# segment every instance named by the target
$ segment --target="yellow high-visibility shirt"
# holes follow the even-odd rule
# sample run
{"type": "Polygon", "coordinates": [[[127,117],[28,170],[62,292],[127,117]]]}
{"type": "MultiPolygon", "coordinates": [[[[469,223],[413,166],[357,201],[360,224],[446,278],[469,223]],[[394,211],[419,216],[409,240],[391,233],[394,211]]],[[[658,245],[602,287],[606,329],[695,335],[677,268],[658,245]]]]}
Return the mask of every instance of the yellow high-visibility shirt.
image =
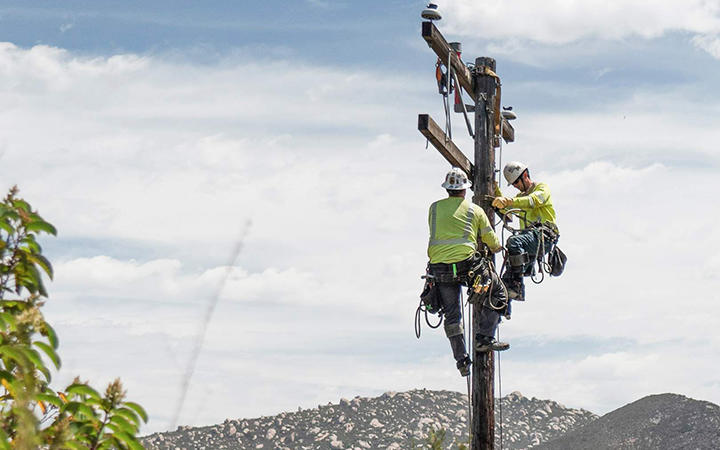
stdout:
{"type": "Polygon", "coordinates": [[[518,208],[526,212],[526,222],[520,215],[520,227],[524,229],[530,224],[539,221],[542,223],[551,223],[557,227],[556,220],[556,213],[553,206],[552,197],[548,185],[542,181],[534,184],[528,192],[519,192],[513,199],[513,204],[505,209],[518,208]]]}
{"type": "Polygon", "coordinates": [[[428,247],[428,254],[431,263],[454,263],[467,259],[476,251],[478,244],[478,237],[494,251],[500,247],[500,242],[482,208],[461,197],[450,197],[435,202],[430,206],[428,220],[430,231],[428,247]]]}

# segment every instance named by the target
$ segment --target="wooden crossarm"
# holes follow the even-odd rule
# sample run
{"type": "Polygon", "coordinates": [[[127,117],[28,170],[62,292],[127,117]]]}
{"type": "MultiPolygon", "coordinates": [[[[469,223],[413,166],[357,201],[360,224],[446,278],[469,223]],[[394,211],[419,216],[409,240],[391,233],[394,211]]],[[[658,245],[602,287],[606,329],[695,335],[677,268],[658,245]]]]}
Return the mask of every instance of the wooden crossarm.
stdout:
{"type": "Polygon", "coordinates": [[[418,117],[418,129],[451,165],[460,168],[468,175],[469,179],[473,179],[474,167],[470,161],[451,140],[449,140],[444,132],[432,118],[427,114],[420,114],[418,117]]]}
{"type": "Polygon", "coordinates": [[[422,36],[441,61],[447,66],[448,57],[451,53],[451,65],[458,77],[458,81],[462,87],[475,102],[476,98],[472,83],[472,77],[470,71],[452,49],[439,31],[431,21],[422,22],[422,36]]]}

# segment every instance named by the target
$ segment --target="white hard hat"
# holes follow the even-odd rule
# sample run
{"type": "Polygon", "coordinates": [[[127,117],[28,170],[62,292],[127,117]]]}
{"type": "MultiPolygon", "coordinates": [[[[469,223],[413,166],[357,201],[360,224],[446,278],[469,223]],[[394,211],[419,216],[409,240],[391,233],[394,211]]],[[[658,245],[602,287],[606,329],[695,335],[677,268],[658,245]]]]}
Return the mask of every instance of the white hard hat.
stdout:
{"type": "Polygon", "coordinates": [[[454,167],[446,174],[445,181],[441,186],[448,190],[462,190],[470,187],[471,185],[464,171],[458,167],[454,167]]]}
{"type": "Polygon", "coordinates": [[[503,174],[509,186],[518,180],[524,171],[528,169],[528,166],[521,162],[517,161],[511,161],[505,165],[503,170],[503,174]]]}

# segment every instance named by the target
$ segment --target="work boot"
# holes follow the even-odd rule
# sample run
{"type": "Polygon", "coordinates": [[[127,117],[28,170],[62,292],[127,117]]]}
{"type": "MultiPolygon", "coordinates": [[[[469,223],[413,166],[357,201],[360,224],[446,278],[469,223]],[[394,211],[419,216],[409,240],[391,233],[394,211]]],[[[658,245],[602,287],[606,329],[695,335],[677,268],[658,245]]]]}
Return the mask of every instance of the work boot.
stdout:
{"type": "Polygon", "coordinates": [[[503,280],[507,289],[509,299],[514,300],[521,301],[525,301],[525,287],[522,279],[517,279],[516,278],[503,280]]]}
{"type": "Polygon", "coordinates": [[[457,361],[456,366],[460,373],[462,377],[467,377],[470,373],[471,360],[469,356],[465,355],[463,358],[457,361]]]}
{"type": "Polygon", "coordinates": [[[482,336],[477,340],[475,348],[477,352],[502,351],[508,350],[510,346],[508,343],[496,341],[493,337],[487,336],[482,336]]]}

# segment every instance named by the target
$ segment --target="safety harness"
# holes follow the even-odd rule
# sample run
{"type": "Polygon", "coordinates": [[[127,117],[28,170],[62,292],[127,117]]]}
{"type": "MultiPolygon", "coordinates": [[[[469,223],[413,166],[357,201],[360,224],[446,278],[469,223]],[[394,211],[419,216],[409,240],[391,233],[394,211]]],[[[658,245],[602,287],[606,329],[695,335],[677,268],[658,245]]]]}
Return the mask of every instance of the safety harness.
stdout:
{"type": "MultiPolygon", "coordinates": [[[[497,211],[502,217],[502,242],[506,242],[504,234],[506,229],[514,235],[530,230],[535,233],[539,243],[536,256],[534,260],[537,264],[537,271],[534,264],[531,269],[531,280],[538,285],[543,281],[546,273],[552,276],[560,276],[563,272],[567,258],[557,245],[560,235],[557,227],[554,223],[537,221],[529,223],[525,229],[514,228],[508,224],[512,221],[508,216],[513,215],[517,216],[523,223],[527,223],[527,212],[519,208],[514,208],[503,212],[497,211]]],[[[501,274],[502,278],[509,266],[521,266],[530,262],[530,255],[523,253],[516,255],[511,255],[505,252],[501,274]]]]}
{"type": "Polygon", "coordinates": [[[507,292],[505,286],[496,272],[494,265],[488,256],[489,252],[483,245],[483,251],[474,253],[470,259],[456,263],[448,264],[452,271],[432,271],[429,262],[426,268],[426,274],[421,277],[425,282],[420,298],[420,302],[415,315],[415,330],[416,336],[419,340],[421,333],[421,317],[424,312],[426,322],[429,327],[434,329],[439,327],[443,321],[442,303],[438,289],[438,283],[459,283],[467,286],[468,303],[496,310],[503,310],[507,305],[507,292]],[[428,314],[439,314],[439,321],[435,324],[431,323],[428,314]],[[502,289],[506,295],[499,297],[492,294],[498,289],[502,289]]]}

